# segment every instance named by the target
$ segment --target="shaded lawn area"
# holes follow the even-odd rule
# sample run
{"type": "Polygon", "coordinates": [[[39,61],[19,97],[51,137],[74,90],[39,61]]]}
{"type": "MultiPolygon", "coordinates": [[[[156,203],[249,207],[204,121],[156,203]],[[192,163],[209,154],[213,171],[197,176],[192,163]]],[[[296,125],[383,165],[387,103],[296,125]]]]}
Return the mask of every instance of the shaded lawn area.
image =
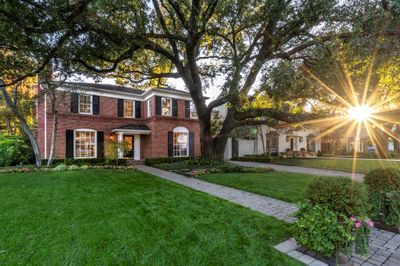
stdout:
{"type": "MultiPolygon", "coordinates": [[[[282,159],[276,158],[271,163],[275,164],[279,164],[295,166],[299,166],[315,168],[327,169],[351,172],[353,168],[353,159],[312,159],[290,158],[282,159]]],[[[356,160],[356,172],[361,173],[366,173],[374,169],[381,167],[388,168],[393,167],[400,170],[400,161],[388,161],[376,159],[371,160],[356,160]]]]}
{"type": "Polygon", "coordinates": [[[160,179],[138,171],[82,170],[78,171],[10,174],[0,174],[0,265],[37,264],[107,265],[112,264],[147,265],[299,265],[299,263],[273,249],[273,245],[288,237],[290,233],[286,223],[216,198],[160,179]]]}
{"type": "Polygon", "coordinates": [[[218,173],[199,176],[198,178],[202,180],[239,189],[258,194],[282,200],[288,202],[296,203],[304,199],[306,190],[311,181],[317,177],[308,174],[292,173],[286,172],[270,171],[272,172],[260,173],[218,173]]]}

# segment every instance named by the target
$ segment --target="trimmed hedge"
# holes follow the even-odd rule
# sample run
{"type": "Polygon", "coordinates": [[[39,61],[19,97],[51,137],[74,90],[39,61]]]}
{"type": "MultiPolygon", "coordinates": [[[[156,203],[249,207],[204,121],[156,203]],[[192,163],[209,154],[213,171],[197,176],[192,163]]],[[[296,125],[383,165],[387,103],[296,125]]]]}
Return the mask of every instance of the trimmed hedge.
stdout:
{"type": "Polygon", "coordinates": [[[154,164],[168,163],[184,161],[188,160],[192,160],[195,158],[193,157],[153,157],[151,158],[146,158],[145,160],[145,164],[149,166],[156,165],[154,164]]]}
{"type": "Polygon", "coordinates": [[[306,194],[308,199],[311,203],[326,206],[335,213],[342,214],[348,217],[355,216],[363,216],[367,214],[370,209],[370,206],[368,200],[368,192],[365,185],[361,183],[345,177],[319,177],[311,183],[306,194]]]}
{"type": "MultiPolygon", "coordinates": [[[[56,166],[62,164],[69,166],[72,165],[76,165],[80,166],[87,165],[91,166],[100,165],[113,165],[124,166],[128,163],[126,159],[119,159],[97,158],[92,158],[88,159],[54,159],[52,164],[56,166]]],[[[46,165],[47,164],[47,160],[45,159],[43,160],[42,161],[42,165],[46,165]]]]}
{"type": "Polygon", "coordinates": [[[369,199],[372,205],[372,218],[383,223],[388,225],[400,227],[400,171],[393,168],[379,168],[371,171],[364,176],[364,182],[367,186],[369,191],[369,199]]]}
{"type": "Polygon", "coordinates": [[[259,156],[252,156],[248,155],[248,156],[233,158],[232,159],[232,160],[239,161],[250,161],[255,162],[268,163],[273,161],[274,159],[273,157],[259,156]]]}

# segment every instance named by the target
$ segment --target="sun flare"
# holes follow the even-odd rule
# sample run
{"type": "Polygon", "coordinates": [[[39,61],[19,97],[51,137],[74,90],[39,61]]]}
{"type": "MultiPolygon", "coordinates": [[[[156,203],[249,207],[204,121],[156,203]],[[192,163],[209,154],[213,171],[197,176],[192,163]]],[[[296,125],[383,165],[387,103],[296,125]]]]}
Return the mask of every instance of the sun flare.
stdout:
{"type": "Polygon", "coordinates": [[[348,110],[348,115],[350,119],[360,122],[367,120],[371,117],[370,116],[373,112],[372,108],[366,105],[360,105],[362,106],[357,106],[353,107],[348,110]]]}

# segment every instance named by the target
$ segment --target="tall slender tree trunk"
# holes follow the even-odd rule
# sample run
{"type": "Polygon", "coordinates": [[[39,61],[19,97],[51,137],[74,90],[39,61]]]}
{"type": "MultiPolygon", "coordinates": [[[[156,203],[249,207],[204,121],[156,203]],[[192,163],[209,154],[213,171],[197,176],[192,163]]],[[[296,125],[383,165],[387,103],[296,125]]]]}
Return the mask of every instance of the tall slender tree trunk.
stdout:
{"type": "Polygon", "coordinates": [[[55,143],[57,136],[58,119],[58,115],[57,113],[53,113],[52,127],[52,131],[51,140],[49,157],[47,161],[47,166],[53,165],[52,164],[54,160],[55,147],[55,143]]]}
{"type": "Polygon", "coordinates": [[[16,116],[20,123],[23,131],[25,133],[29,140],[34,153],[36,166],[39,167],[41,166],[40,151],[35,137],[27,123],[25,119],[19,112],[17,108],[4,88],[2,90],[5,101],[7,105],[15,116],[16,116]]]}

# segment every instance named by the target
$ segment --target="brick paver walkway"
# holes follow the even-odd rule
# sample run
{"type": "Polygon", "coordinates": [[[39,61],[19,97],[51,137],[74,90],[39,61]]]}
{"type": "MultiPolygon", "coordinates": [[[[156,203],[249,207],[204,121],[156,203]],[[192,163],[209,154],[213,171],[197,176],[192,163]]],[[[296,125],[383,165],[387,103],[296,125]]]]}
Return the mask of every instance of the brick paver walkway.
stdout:
{"type": "Polygon", "coordinates": [[[353,178],[358,181],[363,181],[364,174],[358,173],[353,173],[341,171],[338,171],[323,169],[304,167],[294,166],[282,165],[266,163],[255,162],[237,161],[231,161],[231,162],[242,166],[253,167],[266,167],[271,168],[277,171],[281,171],[297,173],[301,173],[319,176],[337,176],[348,177],[353,178]]]}
{"type": "MultiPolygon", "coordinates": [[[[196,190],[204,192],[209,194],[249,208],[268,216],[272,216],[278,219],[288,222],[294,222],[295,218],[291,216],[297,209],[295,205],[286,202],[240,190],[219,185],[192,178],[190,178],[174,173],[156,168],[143,165],[137,165],[137,168],[142,171],[196,190]]],[[[373,229],[370,238],[370,247],[368,257],[353,256],[352,259],[355,265],[369,266],[373,265],[378,266],[400,266],[400,234],[397,234],[377,229],[373,229]]],[[[298,259],[299,252],[293,252],[294,245],[292,239],[290,243],[286,241],[277,246],[277,249],[289,255],[298,259]]],[[[307,264],[316,266],[325,264],[307,255],[300,260],[307,264]]]]}
{"type": "Polygon", "coordinates": [[[200,191],[207,193],[232,202],[249,208],[269,216],[272,216],[278,219],[293,223],[294,219],[291,215],[298,209],[295,205],[275,199],[251,193],[236,189],[207,182],[193,178],[190,178],[174,173],[156,168],[143,165],[138,165],[137,168],[142,171],[185,186],[200,191]]]}

